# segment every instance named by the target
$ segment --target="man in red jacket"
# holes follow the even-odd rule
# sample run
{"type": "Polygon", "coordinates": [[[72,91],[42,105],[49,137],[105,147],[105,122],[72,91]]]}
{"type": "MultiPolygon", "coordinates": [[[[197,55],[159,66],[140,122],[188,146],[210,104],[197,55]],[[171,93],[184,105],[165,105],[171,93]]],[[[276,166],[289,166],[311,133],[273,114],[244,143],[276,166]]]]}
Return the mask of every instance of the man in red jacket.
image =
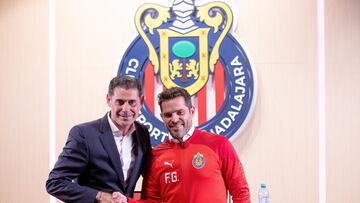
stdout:
{"type": "Polygon", "coordinates": [[[137,201],[129,198],[127,202],[192,203],[226,203],[228,198],[226,193],[229,191],[232,197],[233,203],[250,203],[250,198],[249,189],[241,163],[232,145],[225,137],[211,133],[199,130],[194,128],[192,122],[195,110],[191,102],[191,97],[185,89],[178,87],[174,87],[163,91],[158,96],[158,100],[161,110],[161,116],[170,134],[169,139],[162,143],[152,150],[152,162],[150,171],[147,177],[145,177],[143,184],[141,201],[137,201]]]}

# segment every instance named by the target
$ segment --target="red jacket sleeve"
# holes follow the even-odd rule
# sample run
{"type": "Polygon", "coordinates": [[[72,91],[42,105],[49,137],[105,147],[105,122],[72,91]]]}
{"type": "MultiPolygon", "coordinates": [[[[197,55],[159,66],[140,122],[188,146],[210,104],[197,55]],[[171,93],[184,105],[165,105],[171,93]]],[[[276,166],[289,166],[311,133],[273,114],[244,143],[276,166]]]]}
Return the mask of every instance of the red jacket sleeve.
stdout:
{"type": "Polygon", "coordinates": [[[222,174],[224,178],[227,187],[232,197],[233,203],[250,203],[250,195],[248,186],[242,165],[232,145],[228,140],[224,140],[223,145],[222,143],[221,148],[219,151],[222,162],[222,174]]]}

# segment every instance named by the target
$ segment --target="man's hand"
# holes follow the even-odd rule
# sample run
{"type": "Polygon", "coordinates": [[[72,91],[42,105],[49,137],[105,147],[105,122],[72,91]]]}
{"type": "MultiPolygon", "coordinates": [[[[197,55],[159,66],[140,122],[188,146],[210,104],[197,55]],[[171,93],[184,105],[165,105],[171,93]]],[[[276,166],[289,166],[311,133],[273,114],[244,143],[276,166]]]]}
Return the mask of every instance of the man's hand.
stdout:
{"type": "Polygon", "coordinates": [[[99,191],[96,197],[97,202],[102,203],[127,203],[127,198],[119,192],[107,193],[99,191]]]}
{"type": "Polygon", "coordinates": [[[113,200],[117,201],[115,202],[118,203],[127,203],[127,197],[122,194],[119,192],[116,192],[112,193],[112,195],[113,200]]]}

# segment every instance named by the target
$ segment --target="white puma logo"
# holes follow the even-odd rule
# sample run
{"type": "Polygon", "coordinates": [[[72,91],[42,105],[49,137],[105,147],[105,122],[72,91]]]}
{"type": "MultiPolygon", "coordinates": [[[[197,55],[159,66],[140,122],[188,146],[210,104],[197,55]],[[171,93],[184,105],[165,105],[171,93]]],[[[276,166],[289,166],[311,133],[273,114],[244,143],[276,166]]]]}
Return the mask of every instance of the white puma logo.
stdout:
{"type": "Polygon", "coordinates": [[[164,164],[165,165],[167,165],[171,167],[172,169],[173,167],[172,163],[175,161],[173,160],[170,162],[165,161],[164,164]]]}

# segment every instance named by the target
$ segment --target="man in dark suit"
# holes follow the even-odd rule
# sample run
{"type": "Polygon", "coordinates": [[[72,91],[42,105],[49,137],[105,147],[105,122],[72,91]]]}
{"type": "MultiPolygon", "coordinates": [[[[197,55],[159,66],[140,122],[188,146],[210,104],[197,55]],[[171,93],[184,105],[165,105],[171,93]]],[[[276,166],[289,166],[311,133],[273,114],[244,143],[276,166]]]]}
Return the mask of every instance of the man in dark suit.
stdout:
{"type": "Polygon", "coordinates": [[[46,187],[48,193],[65,202],[91,203],[95,202],[108,203],[118,203],[124,201],[119,197],[119,193],[132,198],[136,183],[140,175],[146,173],[148,165],[150,161],[151,147],[149,133],[146,127],[135,121],[139,114],[139,112],[144,100],[142,87],[137,79],[126,76],[114,77],[110,82],[108,92],[106,99],[110,110],[104,117],[97,120],[77,125],[70,130],[69,136],[65,146],[47,180],[46,187]]]}

